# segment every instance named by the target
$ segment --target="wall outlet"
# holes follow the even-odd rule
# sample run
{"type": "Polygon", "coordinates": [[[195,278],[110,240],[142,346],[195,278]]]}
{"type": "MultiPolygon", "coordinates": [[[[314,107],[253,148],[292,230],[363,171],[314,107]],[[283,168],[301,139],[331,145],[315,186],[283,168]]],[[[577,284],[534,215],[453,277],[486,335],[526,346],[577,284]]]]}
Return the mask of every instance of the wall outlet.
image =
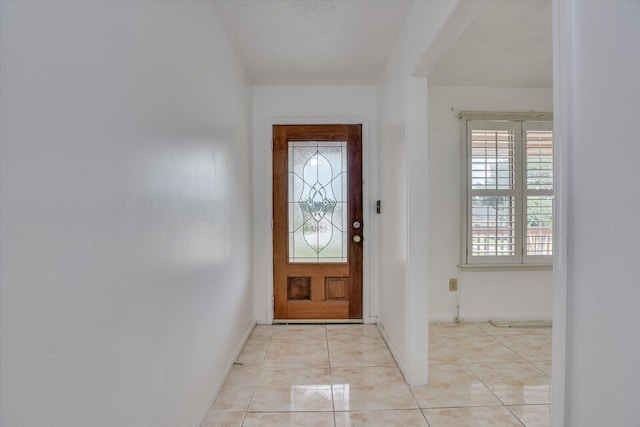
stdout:
{"type": "Polygon", "coordinates": [[[455,278],[450,278],[449,281],[449,291],[457,291],[457,279],[455,278]]]}

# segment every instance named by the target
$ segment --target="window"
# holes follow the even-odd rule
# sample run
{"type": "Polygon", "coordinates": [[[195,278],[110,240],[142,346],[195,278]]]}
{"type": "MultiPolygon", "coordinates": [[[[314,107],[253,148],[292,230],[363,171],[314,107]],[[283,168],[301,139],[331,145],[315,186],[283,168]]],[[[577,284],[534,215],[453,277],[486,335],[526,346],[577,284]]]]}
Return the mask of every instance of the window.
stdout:
{"type": "Polygon", "coordinates": [[[479,266],[550,265],[552,253],[553,173],[553,143],[551,115],[538,113],[512,114],[486,113],[462,113],[465,151],[464,193],[462,266],[479,266]]]}

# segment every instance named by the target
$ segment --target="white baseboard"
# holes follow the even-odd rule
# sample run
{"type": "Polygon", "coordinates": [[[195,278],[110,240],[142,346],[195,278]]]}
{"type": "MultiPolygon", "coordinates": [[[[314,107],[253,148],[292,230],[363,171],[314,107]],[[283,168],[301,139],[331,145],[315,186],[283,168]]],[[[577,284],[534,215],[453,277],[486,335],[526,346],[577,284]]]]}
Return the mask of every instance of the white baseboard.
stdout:
{"type": "Polygon", "coordinates": [[[234,352],[233,356],[226,366],[228,366],[225,370],[223,374],[214,386],[207,403],[202,411],[193,427],[200,427],[206,416],[211,406],[217,397],[227,377],[233,366],[233,364],[238,358],[242,350],[250,337],[253,330],[258,322],[254,320],[245,332],[241,341],[234,352]]]}
{"type": "MultiPolygon", "coordinates": [[[[552,321],[552,313],[535,313],[513,314],[477,314],[467,315],[461,313],[461,318],[463,322],[485,322],[490,320],[503,321],[525,321],[529,320],[536,321],[552,321]]],[[[429,318],[430,323],[438,323],[455,322],[455,316],[445,315],[436,315],[429,318]]]]}

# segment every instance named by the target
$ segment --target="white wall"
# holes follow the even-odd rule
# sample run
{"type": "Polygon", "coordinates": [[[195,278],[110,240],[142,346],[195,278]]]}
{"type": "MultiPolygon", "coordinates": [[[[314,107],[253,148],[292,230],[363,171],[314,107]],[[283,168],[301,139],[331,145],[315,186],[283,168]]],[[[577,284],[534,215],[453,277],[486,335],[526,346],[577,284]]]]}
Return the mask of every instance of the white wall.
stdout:
{"type": "MultiPolygon", "coordinates": [[[[564,192],[567,240],[566,272],[567,282],[562,282],[562,274],[558,274],[556,315],[566,310],[567,329],[566,364],[554,353],[554,402],[559,408],[564,401],[566,418],[555,419],[557,425],[588,427],[604,425],[629,427],[640,425],[637,397],[640,393],[640,342],[638,332],[640,325],[637,306],[640,296],[637,248],[640,235],[640,182],[638,130],[640,87],[638,80],[640,73],[640,2],[557,2],[554,10],[557,20],[554,27],[557,84],[556,113],[564,138],[566,188],[564,192]],[[566,366],[566,377],[555,365],[566,366]],[[561,391],[563,380],[565,393],[556,396],[556,388],[561,391]]],[[[554,347],[564,346],[563,335],[554,333],[554,347]]]]}
{"type": "Polygon", "coordinates": [[[410,77],[424,66],[423,58],[444,24],[459,4],[454,1],[414,2],[378,83],[379,169],[380,195],[382,210],[380,217],[380,291],[379,320],[388,344],[407,380],[414,384],[425,383],[427,379],[427,357],[428,311],[427,280],[429,266],[427,256],[429,229],[422,213],[427,211],[428,203],[427,187],[428,171],[424,166],[428,144],[424,127],[427,117],[427,86],[423,76],[410,77]]]}
{"type": "Polygon", "coordinates": [[[7,2],[1,2],[1,293],[1,393],[0,426],[188,426],[196,423],[220,385],[254,319],[250,267],[250,94],[244,71],[225,36],[210,2],[7,2]]]}
{"type": "Polygon", "coordinates": [[[343,123],[363,125],[363,213],[364,251],[363,292],[363,314],[365,322],[375,322],[377,313],[377,285],[378,281],[377,266],[377,232],[378,228],[375,204],[377,189],[377,127],[376,91],[374,86],[254,86],[253,91],[253,203],[255,305],[256,315],[259,323],[270,323],[274,320],[271,302],[273,291],[273,270],[271,221],[272,215],[272,159],[271,148],[273,124],[328,124],[343,123]]]}
{"type": "Polygon", "coordinates": [[[532,110],[551,112],[553,107],[552,88],[466,87],[447,87],[429,86],[429,219],[430,223],[429,248],[429,316],[432,321],[453,321],[456,315],[457,293],[448,291],[448,279],[460,277],[461,319],[470,321],[487,320],[551,319],[552,301],[551,271],[457,272],[460,259],[462,149],[459,113],[466,110],[527,112],[532,110]]]}

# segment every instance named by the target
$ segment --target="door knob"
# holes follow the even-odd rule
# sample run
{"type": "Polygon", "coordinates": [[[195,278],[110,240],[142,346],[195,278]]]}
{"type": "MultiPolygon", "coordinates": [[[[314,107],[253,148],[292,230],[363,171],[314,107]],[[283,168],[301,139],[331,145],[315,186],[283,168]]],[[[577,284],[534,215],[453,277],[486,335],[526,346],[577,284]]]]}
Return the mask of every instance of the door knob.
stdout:
{"type": "Polygon", "coordinates": [[[353,242],[357,243],[361,242],[362,239],[361,236],[357,235],[354,235],[352,241],[353,239],[353,242]]]}

